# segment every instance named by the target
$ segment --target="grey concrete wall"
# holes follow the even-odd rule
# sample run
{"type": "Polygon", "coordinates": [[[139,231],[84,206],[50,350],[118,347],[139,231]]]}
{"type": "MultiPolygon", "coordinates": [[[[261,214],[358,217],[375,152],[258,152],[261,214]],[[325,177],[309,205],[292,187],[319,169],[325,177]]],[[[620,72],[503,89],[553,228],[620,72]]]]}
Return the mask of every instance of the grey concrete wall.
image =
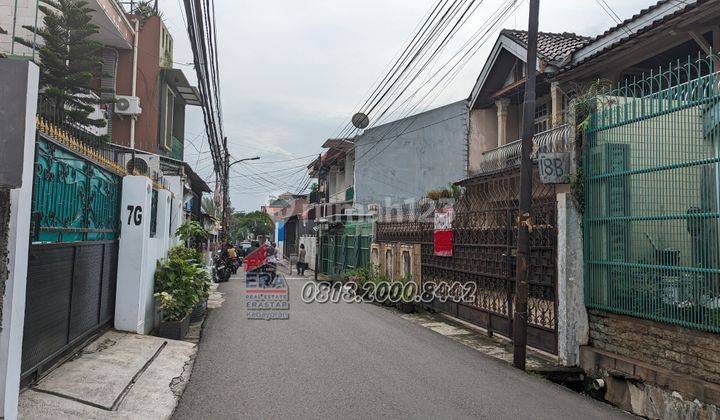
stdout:
{"type": "MultiPolygon", "coordinates": [[[[9,277],[8,262],[8,240],[10,216],[10,193],[8,189],[0,188],[0,296],[4,296],[5,284],[9,277]]],[[[2,301],[0,298],[0,319],[2,319],[2,301]]]]}
{"type": "Polygon", "coordinates": [[[557,319],[558,337],[558,355],[562,364],[566,366],[577,366],[580,361],[580,346],[588,343],[588,319],[584,303],[583,249],[581,223],[582,216],[577,210],[570,193],[558,193],[557,198],[557,216],[558,238],[557,247],[558,293],[557,297],[558,313],[557,319]]]}
{"type": "Polygon", "coordinates": [[[367,130],[356,140],[355,157],[355,204],[366,205],[372,203],[384,203],[388,198],[396,202],[408,199],[418,199],[424,197],[429,190],[444,187],[449,183],[460,179],[466,176],[468,149],[467,137],[468,129],[468,111],[466,101],[460,101],[367,130]]]}

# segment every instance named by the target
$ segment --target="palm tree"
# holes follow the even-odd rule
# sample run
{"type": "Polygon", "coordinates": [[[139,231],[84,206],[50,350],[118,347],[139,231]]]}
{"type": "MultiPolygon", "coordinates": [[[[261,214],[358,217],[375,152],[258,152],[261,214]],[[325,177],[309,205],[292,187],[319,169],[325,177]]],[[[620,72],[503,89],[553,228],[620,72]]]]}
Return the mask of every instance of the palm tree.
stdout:
{"type": "Polygon", "coordinates": [[[208,197],[204,197],[202,200],[201,208],[203,212],[214,217],[218,217],[218,207],[216,203],[213,199],[208,197]]]}

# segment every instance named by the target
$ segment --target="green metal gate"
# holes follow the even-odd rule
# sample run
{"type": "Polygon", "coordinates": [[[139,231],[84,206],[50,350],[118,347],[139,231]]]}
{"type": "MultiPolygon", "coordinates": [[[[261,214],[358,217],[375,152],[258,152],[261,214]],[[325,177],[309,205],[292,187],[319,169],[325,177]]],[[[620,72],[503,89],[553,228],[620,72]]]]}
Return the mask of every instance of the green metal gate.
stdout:
{"type": "Polygon", "coordinates": [[[678,62],[633,82],[625,82],[609,93],[598,98],[588,131],[584,168],[586,184],[584,215],[585,295],[588,307],[720,333],[720,264],[718,241],[720,220],[718,187],[720,178],[720,75],[713,68],[713,59],[708,57],[678,62]]]}
{"type": "Polygon", "coordinates": [[[341,226],[325,232],[320,238],[320,272],[330,275],[342,274],[345,270],[368,266],[370,262],[370,245],[372,241],[372,222],[349,222],[341,226]]]}

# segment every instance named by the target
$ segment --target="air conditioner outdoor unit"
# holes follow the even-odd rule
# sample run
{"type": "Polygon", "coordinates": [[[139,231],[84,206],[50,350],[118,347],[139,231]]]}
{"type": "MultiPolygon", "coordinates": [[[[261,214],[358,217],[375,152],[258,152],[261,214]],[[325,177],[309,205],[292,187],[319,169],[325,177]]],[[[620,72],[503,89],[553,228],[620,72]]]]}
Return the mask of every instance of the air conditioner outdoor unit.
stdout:
{"type": "Polygon", "coordinates": [[[125,166],[129,174],[144,175],[152,179],[159,179],[162,175],[160,168],[160,160],[157,155],[141,153],[136,152],[134,159],[131,153],[125,153],[125,166]]]}
{"type": "Polygon", "coordinates": [[[141,114],[142,110],[140,106],[140,101],[138,97],[133,96],[129,96],[117,95],[116,100],[114,108],[114,113],[122,115],[137,115],[141,114]]]}

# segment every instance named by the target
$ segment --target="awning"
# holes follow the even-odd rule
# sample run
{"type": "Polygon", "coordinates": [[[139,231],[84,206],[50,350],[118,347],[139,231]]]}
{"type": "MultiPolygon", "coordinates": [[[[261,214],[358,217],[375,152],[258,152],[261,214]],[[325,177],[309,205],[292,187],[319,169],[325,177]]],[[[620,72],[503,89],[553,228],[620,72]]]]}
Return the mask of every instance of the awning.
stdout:
{"type": "Polygon", "coordinates": [[[200,94],[198,90],[195,86],[191,86],[188,81],[182,69],[163,69],[162,71],[167,80],[176,90],[187,105],[201,106],[202,102],[200,94]]]}

